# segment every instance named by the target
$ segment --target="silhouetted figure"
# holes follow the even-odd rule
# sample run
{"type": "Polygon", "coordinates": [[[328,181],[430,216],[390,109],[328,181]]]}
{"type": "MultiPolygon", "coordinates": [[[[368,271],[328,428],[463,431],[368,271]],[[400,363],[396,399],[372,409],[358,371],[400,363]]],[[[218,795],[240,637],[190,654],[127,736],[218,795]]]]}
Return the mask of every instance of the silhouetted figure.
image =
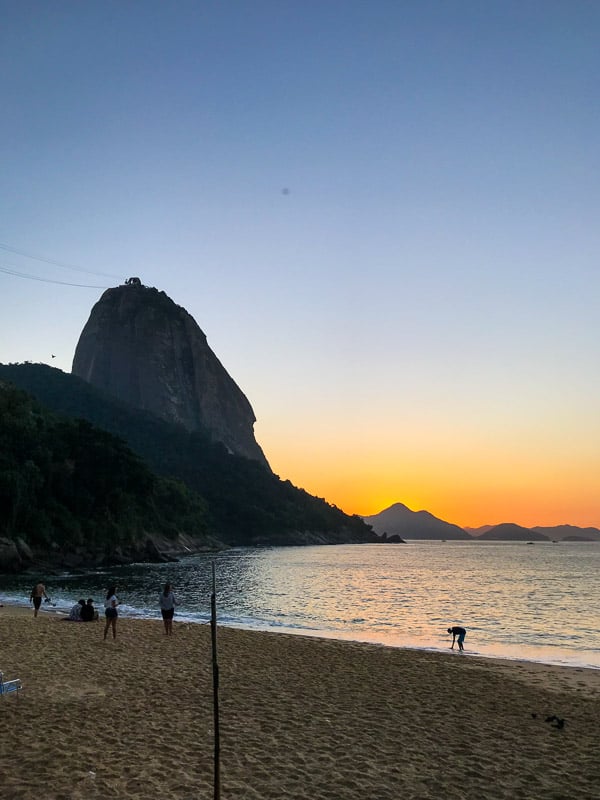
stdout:
{"type": "Polygon", "coordinates": [[[34,617],[37,617],[42,602],[42,598],[45,598],[48,603],[50,599],[46,592],[45,586],[42,582],[38,582],[32,590],[30,595],[30,599],[33,603],[34,607],[34,617]]]}
{"type": "Polygon", "coordinates": [[[109,628],[112,627],[113,639],[116,639],[116,625],[118,616],[118,612],[117,608],[119,604],[116,594],[116,586],[111,586],[107,592],[105,602],[104,601],[106,622],[104,633],[104,640],[106,640],[109,628]]]}
{"type": "Polygon", "coordinates": [[[93,621],[98,619],[98,613],[93,605],[93,599],[89,598],[81,610],[81,617],[82,621],[93,621]]]}
{"type": "Polygon", "coordinates": [[[464,650],[463,644],[466,634],[466,629],[462,627],[458,626],[453,627],[448,629],[448,633],[453,635],[453,639],[451,649],[453,649],[456,640],[458,644],[459,652],[464,650]]]}

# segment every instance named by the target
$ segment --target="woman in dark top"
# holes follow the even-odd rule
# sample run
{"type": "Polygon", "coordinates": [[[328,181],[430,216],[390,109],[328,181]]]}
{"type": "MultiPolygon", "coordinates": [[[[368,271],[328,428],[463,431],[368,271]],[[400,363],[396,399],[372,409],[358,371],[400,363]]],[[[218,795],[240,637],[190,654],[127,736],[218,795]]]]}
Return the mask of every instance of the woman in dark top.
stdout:
{"type": "Polygon", "coordinates": [[[104,633],[104,640],[106,640],[109,628],[112,627],[113,639],[116,639],[116,626],[118,615],[117,607],[119,604],[116,594],[116,586],[111,586],[107,592],[105,602],[104,601],[106,622],[104,633]]]}

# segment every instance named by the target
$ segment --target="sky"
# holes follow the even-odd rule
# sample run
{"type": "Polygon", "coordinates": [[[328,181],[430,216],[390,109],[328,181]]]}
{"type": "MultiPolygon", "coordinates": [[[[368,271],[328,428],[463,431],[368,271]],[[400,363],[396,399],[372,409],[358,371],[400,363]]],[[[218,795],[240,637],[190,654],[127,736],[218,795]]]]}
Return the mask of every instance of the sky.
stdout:
{"type": "Polygon", "coordinates": [[[465,527],[512,521],[522,525],[600,525],[600,268],[600,102],[600,5],[594,0],[260,0],[106,0],[89,4],[70,0],[0,0],[0,362],[44,362],[70,373],[78,337],[102,291],[133,275],[165,292],[192,315],[256,412],[255,435],[276,474],[350,513],[373,515],[397,501],[465,527]]]}

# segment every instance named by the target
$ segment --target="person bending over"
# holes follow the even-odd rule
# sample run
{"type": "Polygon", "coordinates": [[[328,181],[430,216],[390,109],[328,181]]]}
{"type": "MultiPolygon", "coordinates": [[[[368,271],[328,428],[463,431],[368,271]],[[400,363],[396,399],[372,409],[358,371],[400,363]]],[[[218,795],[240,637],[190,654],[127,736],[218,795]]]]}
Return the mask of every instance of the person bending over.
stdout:
{"type": "Polygon", "coordinates": [[[454,646],[456,640],[458,644],[459,652],[464,650],[463,644],[466,634],[466,629],[462,627],[458,626],[454,626],[448,629],[448,633],[453,635],[453,639],[451,649],[455,648],[454,646]]]}

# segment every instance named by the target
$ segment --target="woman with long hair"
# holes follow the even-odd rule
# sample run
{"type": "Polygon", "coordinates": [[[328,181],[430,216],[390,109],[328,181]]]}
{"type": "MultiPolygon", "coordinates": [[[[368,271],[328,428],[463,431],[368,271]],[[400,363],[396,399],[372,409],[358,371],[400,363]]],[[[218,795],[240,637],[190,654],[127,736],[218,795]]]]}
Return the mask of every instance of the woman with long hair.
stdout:
{"type": "Polygon", "coordinates": [[[172,590],[171,584],[167,582],[164,587],[163,591],[159,597],[159,602],[165,630],[165,635],[172,635],[173,631],[173,620],[175,607],[178,603],[172,590]]]}
{"type": "Polygon", "coordinates": [[[118,616],[117,608],[119,604],[116,594],[116,586],[111,586],[108,590],[104,601],[106,622],[104,633],[104,640],[106,640],[110,626],[112,627],[113,639],[116,639],[116,624],[118,616]]]}

